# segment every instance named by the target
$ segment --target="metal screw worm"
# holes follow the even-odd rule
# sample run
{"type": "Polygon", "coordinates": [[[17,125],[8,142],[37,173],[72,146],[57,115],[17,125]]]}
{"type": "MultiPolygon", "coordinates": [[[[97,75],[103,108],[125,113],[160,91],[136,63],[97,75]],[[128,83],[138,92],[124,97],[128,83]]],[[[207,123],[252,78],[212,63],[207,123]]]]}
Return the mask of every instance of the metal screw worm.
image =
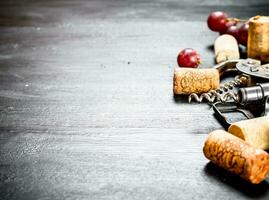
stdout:
{"type": "Polygon", "coordinates": [[[242,85],[246,85],[248,80],[248,77],[244,75],[240,75],[240,76],[235,77],[235,79],[225,84],[220,86],[220,88],[216,90],[212,90],[206,93],[204,93],[199,96],[198,94],[194,93],[190,94],[188,99],[189,103],[194,99],[195,101],[200,103],[204,101],[211,103],[218,101],[225,102],[232,99],[233,100],[237,102],[238,102],[238,95],[232,92],[227,92],[231,90],[232,90],[236,87],[242,85]],[[227,93],[223,95],[220,95],[224,93],[227,93]]]}

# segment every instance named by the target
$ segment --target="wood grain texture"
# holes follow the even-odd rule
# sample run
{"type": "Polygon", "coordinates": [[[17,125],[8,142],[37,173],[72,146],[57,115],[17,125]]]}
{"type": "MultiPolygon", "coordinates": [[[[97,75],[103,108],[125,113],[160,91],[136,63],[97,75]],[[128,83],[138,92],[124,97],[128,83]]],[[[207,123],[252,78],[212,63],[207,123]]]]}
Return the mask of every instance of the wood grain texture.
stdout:
{"type": "Polygon", "coordinates": [[[199,51],[203,59],[203,67],[211,67],[214,62],[214,53],[210,48],[217,35],[208,30],[205,21],[209,12],[213,10],[227,10],[232,16],[244,18],[259,14],[268,15],[268,1],[180,1],[142,0],[138,1],[108,0],[92,1],[50,0],[0,1],[0,166],[0,200],[28,199],[179,199],[269,199],[268,180],[257,186],[253,186],[209,164],[202,154],[202,147],[207,133],[221,127],[213,117],[211,108],[205,104],[187,104],[186,98],[174,98],[172,88],[173,69],[176,64],[176,56],[179,50],[186,47],[191,47],[199,51]]]}

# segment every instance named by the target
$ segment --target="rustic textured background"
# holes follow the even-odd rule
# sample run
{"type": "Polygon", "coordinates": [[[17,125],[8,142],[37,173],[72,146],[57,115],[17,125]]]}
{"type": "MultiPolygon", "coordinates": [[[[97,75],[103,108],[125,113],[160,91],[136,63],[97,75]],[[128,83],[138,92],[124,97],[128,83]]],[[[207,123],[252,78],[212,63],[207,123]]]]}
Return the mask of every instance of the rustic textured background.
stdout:
{"type": "Polygon", "coordinates": [[[209,31],[206,25],[206,18],[212,10],[225,10],[232,16],[245,19],[257,14],[268,15],[269,5],[268,1],[251,1],[171,0],[167,1],[155,0],[103,0],[99,1],[73,0],[28,0],[4,1],[0,1],[0,166],[0,200],[21,199],[140,199],[260,199],[269,199],[269,178],[258,186],[253,186],[211,164],[204,157],[201,150],[207,133],[222,126],[212,116],[213,112],[207,104],[188,104],[185,98],[174,98],[172,92],[172,76],[179,50],[186,47],[192,47],[202,55],[203,67],[211,67],[214,63],[211,45],[218,34],[209,31]]]}

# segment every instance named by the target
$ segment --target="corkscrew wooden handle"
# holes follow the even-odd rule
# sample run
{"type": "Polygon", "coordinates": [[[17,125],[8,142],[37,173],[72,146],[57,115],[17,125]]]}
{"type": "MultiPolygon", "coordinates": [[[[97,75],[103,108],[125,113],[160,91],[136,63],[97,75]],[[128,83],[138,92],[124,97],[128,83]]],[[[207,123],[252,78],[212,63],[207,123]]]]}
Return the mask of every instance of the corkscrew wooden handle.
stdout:
{"type": "Polygon", "coordinates": [[[221,130],[217,130],[210,133],[207,138],[204,145],[203,150],[205,157],[207,158],[217,165],[233,173],[238,175],[244,179],[254,184],[258,184],[266,178],[269,173],[269,154],[263,150],[252,146],[246,142],[235,136],[225,131],[221,130]]]}

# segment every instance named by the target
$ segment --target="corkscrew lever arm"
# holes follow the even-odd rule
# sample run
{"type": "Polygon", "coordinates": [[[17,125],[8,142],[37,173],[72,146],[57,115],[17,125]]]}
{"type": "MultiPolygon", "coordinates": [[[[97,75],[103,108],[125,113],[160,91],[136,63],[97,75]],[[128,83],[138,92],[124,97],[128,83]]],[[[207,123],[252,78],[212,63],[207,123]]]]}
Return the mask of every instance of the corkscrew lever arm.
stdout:
{"type": "Polygon", "coordinates": [[[235,123],[229,119],[229,118],[225,116],[225,113],[241,113],[244,115],[245,119],[250,119],[255,117],[250,111],[246,109],[242,106],[240,106],[240,104],[230,101],[232,102],[227,102],[224,104],[221,102],[217,102],[213,104],[214,115],[221,124],[227,130],[232,123],[235,123]]]}

